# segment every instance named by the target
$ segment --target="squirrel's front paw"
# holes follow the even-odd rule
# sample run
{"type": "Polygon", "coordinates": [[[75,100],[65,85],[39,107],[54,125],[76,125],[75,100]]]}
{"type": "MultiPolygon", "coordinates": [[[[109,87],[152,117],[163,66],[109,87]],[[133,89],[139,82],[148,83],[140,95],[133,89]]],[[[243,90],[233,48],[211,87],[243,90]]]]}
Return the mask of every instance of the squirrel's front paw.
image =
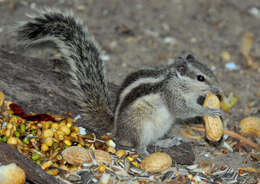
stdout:
{"type": "Polygon", "coordinates": [[[205,112],[203,116],[209,116],[213,117],[222,116],[223,115],[223,111],[220,109],[218,109],[210,108],[207,107],[203,109],[205,109],[205,112]]]}

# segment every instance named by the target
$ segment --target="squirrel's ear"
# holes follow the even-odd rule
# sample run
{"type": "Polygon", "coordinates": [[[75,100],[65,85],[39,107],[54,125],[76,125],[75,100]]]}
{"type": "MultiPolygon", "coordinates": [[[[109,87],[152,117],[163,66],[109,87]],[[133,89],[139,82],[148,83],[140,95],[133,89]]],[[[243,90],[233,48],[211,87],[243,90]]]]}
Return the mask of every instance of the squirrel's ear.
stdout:
{"type": "Polygon", "coordinates": [[[187,69],[187,62],[182,58],[178,58],[176,61],[176,66],[175,64],[177,72],[181,75],[184,75],[186,73],[187,69]]]}

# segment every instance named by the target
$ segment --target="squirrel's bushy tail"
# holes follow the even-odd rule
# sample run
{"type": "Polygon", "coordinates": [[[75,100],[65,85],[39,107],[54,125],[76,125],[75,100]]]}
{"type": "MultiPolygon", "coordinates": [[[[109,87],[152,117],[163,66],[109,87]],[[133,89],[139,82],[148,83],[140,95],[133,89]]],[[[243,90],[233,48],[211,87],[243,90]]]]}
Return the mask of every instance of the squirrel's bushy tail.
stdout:
{"type": "Polygon", "coordinates": [[[69,65],[69,73],[71,77],[71,80],[74,85],[73,91],[76,96],[78,104],[79,104],[86,120],[90,128],[99,129],[110,130],[112,126],[112,122],[113,116],[110,107],[109,96],[107,82],[105,77],[104,64],[100,57],[100,51],[93,37],[88,33],[87,28],[83,27],[81,22],[73,17],[72,13],[62,13],[56,10],[43,10],[39,15],[33,16],[28,16],[31,18],[29,21],[21,23],[18,27],[17,32],[17,37],[24,45],[31,46],[44,42],[50,42],[54,43],[61,53],[65,60],[69,65]]]}

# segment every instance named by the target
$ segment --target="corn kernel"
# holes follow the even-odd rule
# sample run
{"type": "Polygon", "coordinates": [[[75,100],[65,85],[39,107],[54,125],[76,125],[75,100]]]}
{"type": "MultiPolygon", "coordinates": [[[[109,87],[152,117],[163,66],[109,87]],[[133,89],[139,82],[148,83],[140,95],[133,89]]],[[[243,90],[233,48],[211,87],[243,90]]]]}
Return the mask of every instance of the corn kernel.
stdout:
{"type": "Polygon", "coordinates": [[[7,129],[5,132],[5,136],[10,137],[11,135],[11,129],[7,129]]]}
{"type": "Polygon", "coordinates": [[[48,146],[52,146],[53,142],[53,138],[51,137],[49,137],[44,140],[44,144],[46,144],[48,146]]]}
{"type": "Polygon", "coordinates": [[[106,166],[102,164],[101,163],[98,167],[98,172],[100,173],[104,173],[106,168],[106,166]]]}
{"type": "Polygon", "coordinates": [[[74,126],[73,129],[75,133],[78,133],[80,131],[79,127],[74,126]]]}
{"type": "Polygon", "coordinates": [[[60,127],[60,130],[64,132],[66,134],[64,135],[69,135],[70,134],[70,130],[67,126],[64,126],[60,127]]]}
{"type": "Polygon", "coordinates": [[[9,123],[8,123],[6,127],[8,129],[12,129],[13,128],[13,124],[9,123]]]}
{"type": "Polygon", "coordinates": [[[48,151],[49,147],[45,144],[42,144],[41,146],[41,150],[44,151],[48,151]]]}
{"type": "Polygon", "coordinates": [[[71,146],[72,144],[70,140],[66,139],[63,141],[67,146],[71,146]]]}
{"type": "Polygon", "coordinates": [[[51,126],[52,129],[56,129],[56,131],[59,127],[58,123],[53,123],[51,126]]]}
{"type": "Polygon", "coordinates": [[[131,162],[135,167],[139,167],[139,163],[135,161],[131,162]]]}
{"type": "Polygon", "coordinates": [[[126,158],[131,162],[135,159],[129,156],[126,158]]]}
{"type": "Polygon", "coordinates": [[[50,121],[42,121],[42,128],[44,129],[48,129],[50,127],[51,123],[50,121]]]}
{"type": "Polygon", "coordinates": [[[116,153],[116,155],[120,158],[127,154],[128,153],[124,150],[118,150],[116,153]]]}
{"type": "Polygon", "coordinates": [[[10,123],[15,124],[17,123],[18,119],[18,117],[16,116],[12,116],[9,121],[10,123]]]}
{"type": "Polygon", "coordinates": [[[43,136],[42,134],[43,138],[52,137],[53,135],[53,131],[51,129],[47,129],[43,131],[43,136]]]}
{"type": "Polygon", "coordinates": [[[69,118],[67,120],[67,124],[66,124],[68,128],[71,128],[73,124],[73,119],[69,118]]]}
{"type": "Polygon", "coordinates": [[[18,142],[17,138],[13,137],[9,137],[7,141],[7,144],[14,145],[16,145],[18,142]]]}
{"type": "Polygon", "coordinates": [[[42,170],[43,169],[44,170],[48,168],[52,165],[52,162],[50,161],[48,161],[44,163],[41,165],[42,170]]]}
{"type": "Polygon", "coordinates": [[[71,137],[76,140],[78,139],[77,133],[73,132],[70,134],[70,138],[71,137]]]}
{"type": "Polygon", "coordinates": [[[53,169],[51,169],[47,170],[47,172],[49,175],[56,176],[59,174],[59,170],[55,168],[53,169]]]}

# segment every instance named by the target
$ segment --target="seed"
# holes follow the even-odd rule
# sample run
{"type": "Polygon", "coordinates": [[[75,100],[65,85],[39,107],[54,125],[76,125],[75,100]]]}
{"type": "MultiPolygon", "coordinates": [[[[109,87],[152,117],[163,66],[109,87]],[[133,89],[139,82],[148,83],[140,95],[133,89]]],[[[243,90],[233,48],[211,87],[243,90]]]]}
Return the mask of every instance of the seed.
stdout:
{"type": "Polygon", "coordinates": [[[19,139],[20,135],[20,134],[17,130],[15,131],[14,132],[15,137],[18,137],[19,139]]]}
{"type": "Polygon", "coordinates": [[[71,146],[72,144],[70,140],[66,139],[65,138],[64,142],[67,146],[71,146]]]}
{"type": "Polygon", "coordinates": [[[31,159],[35,161],[41,158],[41,156],[39,154],[35,153],[34,153],[31,158],[33,158],[31,159]]]}
{"type": "Polygon", "coordinates": [[[0,142],[5,142],[3,143],[7,142],[8,138],[7,136],[3,136],[0,140],[0,142]]]}
{"type": "Polygon", "coordinates": [[[41,163],[41,161],[40,160],[36,160],[36,164],[40,165],[41,163]]]}
{"type": "Polygon", "coordinates": [[[49,169],[47,172],[49,175],[56,176],[59,174],[59,170],[55,168],[53,169],[49,169]]]}
{"type": "Polygon", "coordinates": [[[64,126],[60,127],[60,130],[64,132],[66,134],[64,135],[69,135],[70,134],[70,130],[67,126],[64,126]]]}
{"type": "Polygon", "coordinates": [[[8,123],[6,127],[8,128],[6,129],[12,129],[13,128],[13,124],[12,123],[8,123]]]}
{"type": "Polygon", "coordinates": [[[42,144],[41,146],[41,150],[44,151],[48,151],[49,147],[45,144],[42,144]]]}
{"type": "Polygon", "coordinates": [[[12,145],[16,145],[18,142],[17,138],[13,137],[9,137],[7,143],[8,144],[12,145]]]}
{"type": "Polygon", "coordinates": [[[59,127],[58,123],[53,123],[51,126],[52,129],[56,129],[56,131],[59,127]]]}
{"type": "Polygon", "coordinates": [[[113,147],[108,147],[107,150],[107,152],[115,154],[116,153],[116,149],[113,147]]]}
{"type": "Polygon", "coordinates": [[[47,129],[43,131],[43,136],[41,137],[46,138],[54,136],[53,135],[53,131],[51,129],[47,129]]]}
{"type": "Polygon", "coordinates": [[[44,170],[48,168],[52,165],[52,162],[50,161],[48,161],[44,163],[41,165],[42,170],[43,169],[44,170]]]}
{"type": "Polygon", "coordinates": [[[116,155],[120,158],[127,154],[128,153],[124,150],[118,150],[116,153],[116,155]]]}
{"type": "Polygon", "coordinates": [[[126,158],[131,162],[135,159],[129,156],[126,158]]]}
{"type": "Polygon", "coordinates": [[[23,140],[24,143],[28,145],[29,143],[30,145],[30,142],[28,138],[26,136],[23,140]]]}
{"type": "Polygon", "coordinates": [[[50,126],[52,122],[48,121],[42,121],[42,128],[44,129],[48,129],[50,126]]]}
{"type": "Polygon", "coordinates": [[[106,168],[107,167],[103,164],[100,164],[98,167],[98,172],[100,173],[104,173],[106,168]]]}
{"type": "Polygon", "coordinates": [[[5,136],[10,137],[11,135],[11,129],[7,129],[5,132],[5,136]]]}
{"type": "Polygon", "coordinates": [[[52,146],[53,142],[53,138],[51,137],[49,137],[45,139],[44,142],[47,146],[52,146]]]}
{"type": "Polygon", "coordinates": [[[25,133],[26,131],[26,127],[24,123],[23,123],[21,124],[20,125],[21,133],[25,133]]]}

